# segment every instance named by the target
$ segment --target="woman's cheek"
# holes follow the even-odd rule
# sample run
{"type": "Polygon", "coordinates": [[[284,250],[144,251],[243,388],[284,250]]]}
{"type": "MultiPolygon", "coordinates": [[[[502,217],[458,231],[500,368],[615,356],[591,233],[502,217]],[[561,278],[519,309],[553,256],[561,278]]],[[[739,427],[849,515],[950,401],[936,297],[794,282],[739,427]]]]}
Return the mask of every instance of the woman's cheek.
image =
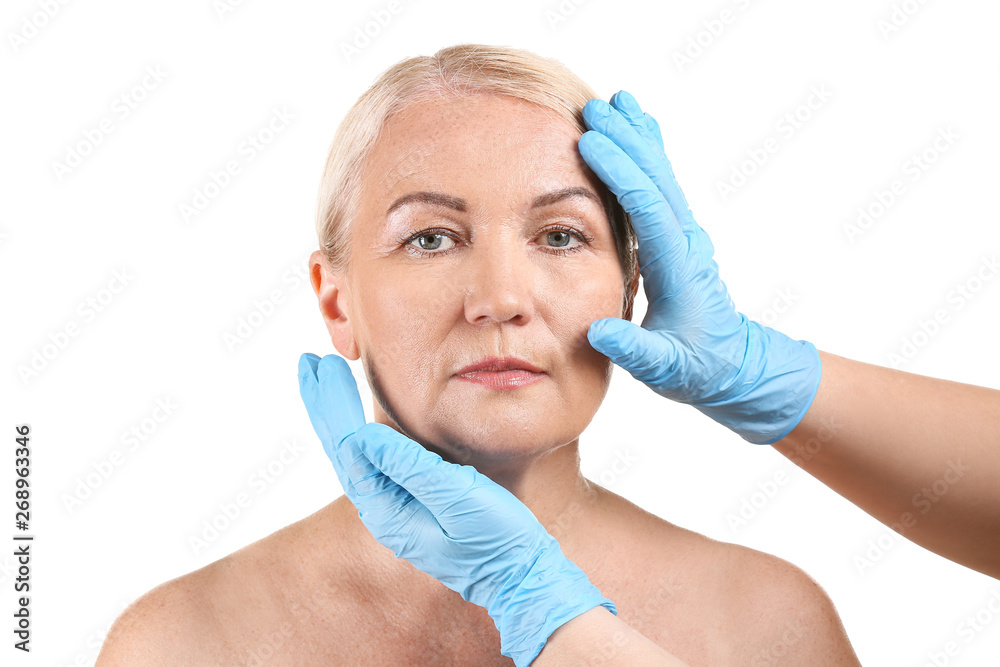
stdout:
{"type": "Polygon", "coordinates": [[[588,329],[590,323],[597,319],[622,317],[621,311],[625,293],[621,272],[616,261],[612,271],[605,267],[603,271],[596,271],[579,283],[576,292],[578,296],[575,300],[579,307],[578,311],[586,322],[584,326],[588,329]]]}

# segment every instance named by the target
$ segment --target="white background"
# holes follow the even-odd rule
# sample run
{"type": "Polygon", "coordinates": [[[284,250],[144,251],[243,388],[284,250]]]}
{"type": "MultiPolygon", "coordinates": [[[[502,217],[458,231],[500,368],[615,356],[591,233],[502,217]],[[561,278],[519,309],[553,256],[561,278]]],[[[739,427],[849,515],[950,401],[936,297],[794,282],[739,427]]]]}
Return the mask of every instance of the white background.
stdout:
{"type": "MultiPolygon", "coordinates": [[[[888,0],[663,3],[631,0],[549,3],[402,0],[389,21],[350,59],[343,51],[388,3],[244,2],[227,12],[209,0],[166,3],[70,2],[46,18],[39,2],[12,0],[0,14],[3,133],[0,227],[0,311],[3,316],[3,513],[13,522],[13,425],[32,425],[33,650],[29,657],[11,649],[13,547],[0,548],[1,663],[41,665],[92,664],[105,629],[127,603],[166,580],[194,570],[319,509],[342,493],[299,398],[295,367],[301,352],[332,353],[304,268],[315,241],[314,203],[328,144],[345,111],[381,71],[401,59],[464,41],[512,45],[560,59],[605,97],[626,88],[659,120],[674,170],[697,219],[714,241],[721,273],[739,310],[824,350],[883,366],[938,308],[949,318],[902,369],[997,388],[1000,362],[996,348],[1000,279],[987,280],[960,311],[947,295],[1000,250],[997,208],[1000,49],[996,37],[1000,6],[987,0],[904,4],[912,14],[887,36],[878,27],[894,13],[888,0]],[[907,190],[852,244],[843,229],[896,178],[907,190]],[[208,546],[195,550],[189,541],[242,492],[252,501],[208,546]],[[727,199],[717,187],[770,137],[779,148],[727,199]],[[200,214],[185,222],[180,212],[234,158],[242,168],[200,214]],[[914,181],[903,164],[931,146],[940,127],[959,137],[914,181]],[[240,146],[267,126],[275,109],[284,109],[295,118],[249,161],[240,146]],[[224,340],[277,290],[282,300],[245,341],[231,349],[224,340]],[[113,128],[69,174],[54,169],[108,118],[113,128]],[[796,109],[804,120],[790,138],[776,124],[796,109]],[[151,420],[158,399],[178,406],[162,424],[151,420]],[[801,106],[820,85],[832,93],[816,110],[801,106]],[[281,472],[263,487],[250,478],[270,463],[281,472]],[[120,438],[133,427],[149,431],[133,451],[120,438]],[[291,440],[300,451],[289,465],[272,464],[291,440]],[[88,478],[101,483],[86,498],[67,505],[88,478]],[[106,480],[96,473],[116,449],[122,454],[106,480]],[[704,46],[686,66],[674,59],[699,40],[704,46]],[[142,90],[147,67],[163,71],[163,80],[142,90]],[[107,292],[116,270],[130,276],[123,290],[107,292]],[[776,317],[766,310],[785,293],[792,304],[776,317]],[[48,355],[37,374],[23,375],[37,353],[48,355]],[[136,106],[122,119],[122,94],[136,106]],[[708,31],[724,9],[731,21],[708,31]],[[91,316],[88,299],[105,300],[91,316]],[[59,336],[75,323],[77,336],[59,336]]],[[[659,516],[708,536],[770,552],[801,566],[830,593],[864,665],[922,665],[951,640],[961,649],[948,665],[993,665],[1000,654],[1000,616],[966,642],[957,626],[985,606],[1000,584],[899,538],[864,572],[855,563],[887,529],[766,447],[751,446],[690,408],[666,402],[617,368],[608,399],[580,441],[586,474],[659,516]],[[726,520],[779,470],[790,479],[737,531],[726,520]],[[624,469],[611,467],[620,451],[636,460],[624,469]]],[[[352,363],[370,417],[371,401],[359,362],[352,363]]],[[[634,321],[646,311],[641,290],[634,321]]]]}

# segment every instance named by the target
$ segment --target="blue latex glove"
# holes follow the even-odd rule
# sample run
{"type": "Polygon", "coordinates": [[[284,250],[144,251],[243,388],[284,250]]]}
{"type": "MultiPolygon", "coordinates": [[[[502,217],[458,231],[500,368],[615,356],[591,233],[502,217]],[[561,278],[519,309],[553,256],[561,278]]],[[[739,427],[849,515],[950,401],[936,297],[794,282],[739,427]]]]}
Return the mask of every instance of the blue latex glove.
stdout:
{"type": "Polygon", "coordinates": [[[320,357],[306,352],[299,360],[300,393],[314,427],[348,497],[359,511],[359,517],[379,542],[472,603],[486,608],[501,635],[501,651],[520,667],[531,664],[552,634],[560,625],[601,604],[617,615],[616,607],[591,583],[584,572],[563,554],[559,545],[521,501],[473,467],[450,463],[388,426],[378,423],[366,424],[357,385],[346,360],[336,355],[320,357]]]}
{"type": "Polygon", "coordinates": [[[819,385],[822,364],[814,344],[797,340],[752,321],[737,311],[719,274],[711,240],[695,221],[666,156],[657,121],[642,111],[631,94],[621,90],[608,102],[591,98],[582,111],[588,130],[578,142],[583,159],[616,196],[630,218],[639,241],[638,254],[648,309],[641,326],[614,317],[593,321],[587,335],[592,346],[663,397],[691,405],[754,444],[772,444],[782,439],[799,423],[813,401],[819,385]]]}

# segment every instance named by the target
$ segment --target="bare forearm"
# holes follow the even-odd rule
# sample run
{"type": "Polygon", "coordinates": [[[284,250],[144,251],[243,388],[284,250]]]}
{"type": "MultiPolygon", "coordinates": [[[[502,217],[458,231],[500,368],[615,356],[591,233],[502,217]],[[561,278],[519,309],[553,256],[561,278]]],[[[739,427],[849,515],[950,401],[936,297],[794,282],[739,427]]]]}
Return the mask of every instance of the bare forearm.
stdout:
{"type": "Polygon", "coordinates": [[[822,374],[818,393],[803,420],[787,437],[773,445],[783,455],[879,520],[911,540],[947,558],[994,577],[1000,577],[1000,391],[904,372],[848,359],[820,351],[822,374]]]}
{"type": "Polygon", "coordinates": [[[595,664],[608,665],[686,667],[685,663],[674,657],[659,646],[632,628],[604,607],[596,607],[568,622],[556,630],[533,663],[531,667],[553,667],[595,664]]]}

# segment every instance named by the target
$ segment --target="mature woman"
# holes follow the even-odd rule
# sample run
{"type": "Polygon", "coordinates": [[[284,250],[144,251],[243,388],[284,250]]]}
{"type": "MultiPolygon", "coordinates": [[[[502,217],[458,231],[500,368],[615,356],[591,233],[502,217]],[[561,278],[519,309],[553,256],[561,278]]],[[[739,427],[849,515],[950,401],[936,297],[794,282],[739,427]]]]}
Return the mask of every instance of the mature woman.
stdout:
{"type": "MultiPolygon", "coordinates": [[[[776,557],[701,536],[668,523],[581,476],[577,443],[609,388],[612,363],[588,343],[588,326],[602,317],[630,317],[638,276],[634,233],[615,198],[582,160],[576,144],[585,129],[580,113],[593,91],[558,63],[514,49],[465,45],[401,62],[383,74],[351,109],[334,138],[322,183],[318,224],[321,250],[311,256],[311,278],[332,343],[345,359],[361,359],[375,399],[374,418],[451,461],[471,465],[522,501],[630,626],[690,665],[818,664],[858,664],[829,596],[800,569],[776,557]]],[[[99,658],[98,665],[200,665],[513,664],[500,653],[500,636],[490,615],[376,542],[345,495],[315,513],[208,566],[163,584],[139,598],[116,622],[99,658]]]]}

